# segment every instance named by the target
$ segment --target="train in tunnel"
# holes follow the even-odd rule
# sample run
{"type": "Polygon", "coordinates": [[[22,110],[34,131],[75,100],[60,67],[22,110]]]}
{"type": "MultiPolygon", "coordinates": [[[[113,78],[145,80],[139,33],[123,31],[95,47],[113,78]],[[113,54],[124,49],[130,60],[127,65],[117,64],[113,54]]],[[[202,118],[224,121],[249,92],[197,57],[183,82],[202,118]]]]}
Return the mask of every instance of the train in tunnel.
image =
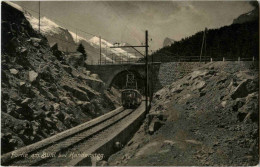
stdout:
{"type": "Polygon", "coordinates": [[[138,90],[134,89],[125,89],[121,91],[122,95],[121,93],[122,106],[125,108],[136,108],[141,104],[142,100],[142,96],[138,90]]]}
{"type": "Polygon", "coordinates": [[[134,77],[134,74],[130,73],[128,75],[127,73],[126,87],[121,92],[121,98],[122,106],[125,108],[136,108],[141,104],[142,100],[142,96],[140,92],[138,91],[137,87],[137,83],[134,77]]]}

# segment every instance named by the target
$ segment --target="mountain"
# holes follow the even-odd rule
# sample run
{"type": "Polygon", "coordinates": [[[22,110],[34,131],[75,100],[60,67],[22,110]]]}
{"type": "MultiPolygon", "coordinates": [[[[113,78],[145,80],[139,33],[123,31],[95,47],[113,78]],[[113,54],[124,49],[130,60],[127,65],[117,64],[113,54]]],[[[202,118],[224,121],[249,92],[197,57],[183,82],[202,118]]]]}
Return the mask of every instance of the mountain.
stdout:
{"type": "Polygon", "coordinates": [[[255,9],[247,13],[241,15],[237,18],[233,20],[233,24],[240,24],[248,22],[254,21],[259,19],[259,8],[255,8],[255,9]]]}
{"type": "MultiPolygon", "coordinates": [[[[256,21],[247,22],[240,24],[233,24],[216,29],[210,29],[207,31],[206,42],[206,51],[207,61],[210,61],[209,57],[211,57],[214,61],[218,60],[219,61],[223,59],[224,56],[226,60],[238,60],[238,56],[239,57],[244,60],[252,60],[254,56],[254,58],[259,60],[259,24],[258,20],[254,20],[256,21]]],[[[179,59],[184,59],[187,61],[198,61],[200,54],[203,35],[203,30],[193,35],[176,42],[168,47],[164,47],[160,49],[153,53],[154,61],[161,61],[165,62],[174,61],[179,61],[179,59]],[[195,60],[194,56],[198,57],[195,60]]],[[[204,51],[203,56],[205,56],[204,51]]]]}
{"type": "Polygon", "coordinates": [[[175,41],[175,40],[167,37],[164,39],[163,46],[164,47],[169,46],[177,41],[175,41]]]}
{"type": "MultiPolygon", "coordinates": [[[[45,36],[48,40],[49,44],[52,45],[55,43],[58,43],[59,50],[64,51],[72,52],[73,50],[74,52],[77,47],[77,44],[75,43],[74,34],[62,27],[57,24],[49,19],[45,17],[42,17],[41,20],[40,25],[41,23],[40,30],[41,34],[45,36]]],[[[31,15],[29,12],[25,11],[24,10],[24,14],[26,18],[30,23],[31,24],[33,29],[37,31],[38,31],[39,28],[38,27],[39,20],[31,15]]]]}
{"type": "MultiPolygon", "coordinates": [[[[124,47],[126,48],[122,48],[129,53],[131,53],[135,55],[136,57],[141,58],[144,56],[140,54],[141,53],[136,52],[136,50],[130,47],[124,47]]],[[[119,46],[131,46],[131,44],[127,43],[120,43],[119,46]]],[[[145,54],[141,52],[143,51],[139,51],[143,54],[145,54]]]]}
{"type": "MultiPolygon", "coordinates": [[[[41,34],[45,36],[51,46],[56,43],[58,44],[58,49],[61,51],[70,53],[71,52],[75,52],[79,44],[82,43],[85,48],[88,57],[86,62],[89,64],[94,63],[98,63],[100,58],[100,54],[99,37],[93,37],[89,40],[80,36],[73,32],[59,25],[53,21],[46,17],[42,17],[40,21],[40,30],[41,34]]],[[[124,49],[118,48],[110,49],[111,46],[113,46],[112,42],[107,41],[102,38],[101,49],[101,59],[102,61],[106,60],[108,62],[112,62],[112,56],[113,58],[113,62],[117,62],[122,60],[126,62],[128,58],[137,58],[141,55],[136,55],[132,53],[127,53],[132,49],[124,49]]],[[[8,4],[23,12],[26,18],[30,23],[34,30],[38,31],[39,20],[33,16],[27,11],[18,5],[8,1],[8,4]]]]}
{"type": "MultiPolygon", "coordinates": [[[[123,61],[127,61],[128,57],[129,59],[138,57],[131,53],[129,53],[125,50],[121,48],[109,48],[113,46],[114,46],[113,44],[103,39],[101,39],[101,48],[103,53],[107,53],[106,54],[108,60],[112,60],[112,55],[117,57],[118,59],[122,59],[123,61]]],[[[88,41],[93,47],[98,48],[100,47],[100,38],[98,37],[93,37],[88,41]]],[[[120,45],[120,43],[118,46],[124,46],[122,44],[120,45]]],[[[118,45],[115,45],[116,46],[118,45]]]]}

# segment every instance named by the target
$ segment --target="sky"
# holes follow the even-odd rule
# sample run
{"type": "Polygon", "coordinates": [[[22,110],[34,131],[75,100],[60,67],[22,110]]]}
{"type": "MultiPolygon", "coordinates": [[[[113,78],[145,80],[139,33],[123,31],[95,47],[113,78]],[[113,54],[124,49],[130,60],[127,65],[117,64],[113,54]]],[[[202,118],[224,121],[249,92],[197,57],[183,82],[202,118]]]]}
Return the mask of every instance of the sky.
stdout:
{"type": "MultiPolygon", "coordinates": [[[[139,45],[145,41],[145,30],[148,30],[149,39],[150,50],[154,51],[162,47],[164,39],[167,37],[177,40],[193,35],[197,32],[205,29],[205,27],[210,28],[218,28],[223,26],[232,24],[233,20],[242,14],[251,11],[253,8],[248,1],[181,1],[73,1],[41,1],[41,16],[45,16],[63,27],[75,32],[76,28],[79,35],[85,38],[90,39],[92,36],[82,32],[80,30],[96,35],[100,36],[104,39],[113,42],[126,42],[132,45],[139,45]]],[[[28,8],[31,14],[38,17],[38,1],[14,1],[19,5],[28,8]]]]}

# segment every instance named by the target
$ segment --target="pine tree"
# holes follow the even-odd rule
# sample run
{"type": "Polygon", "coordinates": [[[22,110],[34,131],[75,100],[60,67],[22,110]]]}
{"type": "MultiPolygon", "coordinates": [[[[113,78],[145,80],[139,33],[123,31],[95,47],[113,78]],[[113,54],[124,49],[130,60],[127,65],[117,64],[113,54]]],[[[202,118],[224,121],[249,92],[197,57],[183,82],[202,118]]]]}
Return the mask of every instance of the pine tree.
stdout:
{"type": "Polygon", "coordinates": [[[84,46],[80,43],[77,49],[78,52],[82,53],[84,57],[84,61],[88,60],[87,59],[87,56],[84,46]]]}

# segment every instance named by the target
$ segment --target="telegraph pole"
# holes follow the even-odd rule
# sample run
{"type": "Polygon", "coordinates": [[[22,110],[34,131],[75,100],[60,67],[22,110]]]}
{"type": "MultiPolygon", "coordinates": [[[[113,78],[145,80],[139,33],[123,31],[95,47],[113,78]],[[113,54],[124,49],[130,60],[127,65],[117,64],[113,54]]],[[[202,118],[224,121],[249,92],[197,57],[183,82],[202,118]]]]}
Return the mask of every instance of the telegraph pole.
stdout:
{"type": "Polygon", "coordinates": [[[145,54],[146,62],[145,64],[146,68],[145,73],[146,71],[146,89],[145,87],[146,91],[145,89],[146,99],[145,103],[146,111],[147,113],[148,111],[148,87],[149,83],[148,70],[148,32],[146,29],[145,34],[145,54]]]}
{"type": "Polygon", "coordinates": [[[40,0],[39,2],[39,24],[38,22],[39,34],[40,32],[40,0]]]}
{"type": "Polygon", "coordinates": [[[203,38],[201,48],[200,57],[200,61],[201,63],[201,59],[203,52],[203,47],[204,49],[204,58],[205,60],[204,61],[206,62],[206,52],[205,54],[206,50],[206,39],[205,41],[207,29],[206,27],[203,34],[203,38]]]}
{"type": "Polygon", "coordinates": [[[106,51],[105,64],[106,64],[107,52],[107,43],[106,45],[106,51]]]}
{"type": "Polygon", "coordinates": [[[206,64],[206,38],[207,32],[207,28],[205,28],[205,37],[204,41],[205,39],[204,44],[205,42],[204,49],[204,60],[206,64]]]}
{"type": "MultiPolygon", "coordinates": [[[[151,78],[151,89],[150,102],[151,103],[153,97],[154,89],[153,81],[154,75],[152,75],[151,78]]],[[[151,74],[153,74],[154,70],[154,65],[153,67],[154,59],[152,52],[151,55],[152,53],[151,58],[152,56],[151,60],[152,58],[151,67],[151,74]]]]}

